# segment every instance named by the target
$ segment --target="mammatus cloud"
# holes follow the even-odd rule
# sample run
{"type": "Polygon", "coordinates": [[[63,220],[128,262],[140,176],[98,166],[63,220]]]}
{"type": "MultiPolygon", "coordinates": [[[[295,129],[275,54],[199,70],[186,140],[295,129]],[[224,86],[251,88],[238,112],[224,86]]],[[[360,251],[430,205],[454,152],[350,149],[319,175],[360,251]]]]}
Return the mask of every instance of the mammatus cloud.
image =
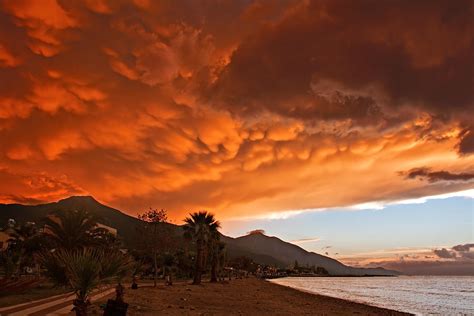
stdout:
{"type": "Polygon", "coordinates": [[[36,202],[56,200],[72,194],[91,194],[99,200],[134,214],[152,206],[169,210],[171,218],[181,219],[188,210],[210,209],[222,218],[293,214],[302,210],[365,204],[375,201],[397,201],[471,189],[472,181],[463,181],[474,169],[472,112],[474,108],[472,67],[474,48],[473,1],[405,2],[396,7],[380,1],[243,1],[215,2],[117,1],[22,1],[1,0],[0,5],[0,185],[0,202],[36,202]],[[397,172],[425,165],[434,168],[421,175],[429,181],[400,177],[397,172]]]}

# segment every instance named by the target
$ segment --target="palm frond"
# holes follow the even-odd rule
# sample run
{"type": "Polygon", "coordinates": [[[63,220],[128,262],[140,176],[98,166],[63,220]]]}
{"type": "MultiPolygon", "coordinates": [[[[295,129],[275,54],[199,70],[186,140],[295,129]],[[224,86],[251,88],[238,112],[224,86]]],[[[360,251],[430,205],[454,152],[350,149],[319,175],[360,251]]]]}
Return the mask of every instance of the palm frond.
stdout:
{"type": "Polygon", "coordinates": [[[97,287],[101,284],[109,283],[124,277],[131,267],[131,262],[127,256],[118,251],[106,251],[100,248],[85,248],[69,250],[65,249],[60,249],[54,252],[43,253],[41,257],[41,261],[47,268],[50,276],[58,283],[62,283],[66,282],[73,290],[79,299],[86,300],[93,289],[97,287]]]}

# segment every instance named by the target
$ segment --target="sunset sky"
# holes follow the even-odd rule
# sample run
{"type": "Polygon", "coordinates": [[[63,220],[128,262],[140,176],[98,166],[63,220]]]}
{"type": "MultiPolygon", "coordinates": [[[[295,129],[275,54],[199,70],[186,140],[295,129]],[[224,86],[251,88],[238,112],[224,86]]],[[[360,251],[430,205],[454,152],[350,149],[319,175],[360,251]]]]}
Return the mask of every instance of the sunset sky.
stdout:
{"type": "Polygon", "coordinates": [[[75,1],[47,0],[0,0],[0,203],[36,204],[53,201],[72,195],[91,195],[100,201],[134,215],[150,207],[165,208],[177,224],[189,210],[210,209],[223,223],[223,232],[234,236],[259,228],[311,250],[342,258],[347,262],[365,264],[368,259],[420,254],[438,259],[432,251],[439,248],[461,254],[449,247],[474,242],[474,2],[469,0],[445,1],[264,1],[210,1],[95,0],[75,1]]]}

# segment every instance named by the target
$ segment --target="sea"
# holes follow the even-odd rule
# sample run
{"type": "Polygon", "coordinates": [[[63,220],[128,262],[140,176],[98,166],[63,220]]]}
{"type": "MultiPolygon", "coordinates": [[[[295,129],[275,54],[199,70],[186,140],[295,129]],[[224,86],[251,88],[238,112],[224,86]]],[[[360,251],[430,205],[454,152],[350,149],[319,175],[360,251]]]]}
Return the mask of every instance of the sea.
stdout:
{"type": "Polygon", "coordinates": [[[304,291],[343,299],[418,315],[474,315],[474,276],[400,276],[398,277],[289,277],[270,280],[271,282],[304,291]]]}

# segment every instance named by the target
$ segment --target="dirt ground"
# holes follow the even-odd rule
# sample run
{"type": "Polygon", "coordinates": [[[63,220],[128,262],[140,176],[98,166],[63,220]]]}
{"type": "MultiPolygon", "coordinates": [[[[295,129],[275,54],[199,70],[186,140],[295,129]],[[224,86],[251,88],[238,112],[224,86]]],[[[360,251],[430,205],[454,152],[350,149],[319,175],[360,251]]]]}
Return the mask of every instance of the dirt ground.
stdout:
{"type": "MultiPolygon", "coordinates": [[[[234,280],[222,283],[213,284],[206,282],[198,286],[183,282],[176,283],[172,286],[166,286],[160,283],[155,289],[149,285],[143,286],[136,290],[126,289],[125,300],[129,305],[128,315],[408,315],[402,313],[324,296],[309,294],[254,278],[234,280]]],[[[102,315],[99,305],[105,303],[106,299],[99,302],[94,302],[91,315],[102,315]]]]}

